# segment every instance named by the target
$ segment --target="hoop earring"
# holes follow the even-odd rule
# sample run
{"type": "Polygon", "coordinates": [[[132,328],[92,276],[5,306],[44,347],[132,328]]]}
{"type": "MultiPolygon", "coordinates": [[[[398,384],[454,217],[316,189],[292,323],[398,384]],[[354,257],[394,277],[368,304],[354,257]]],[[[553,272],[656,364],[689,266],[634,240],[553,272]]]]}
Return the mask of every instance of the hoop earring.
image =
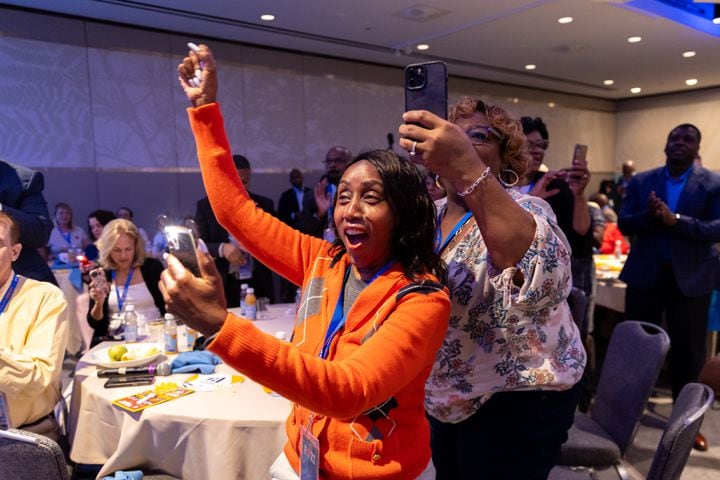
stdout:
{"type": "Polygon", "coordinates": [[[498,175],[498,180],[507,190],[507,188],[511,188],[518,184],[519,180],[519,178],[518,174],[514,171],[510,169],[503,169],[501,173],[505,173],[507,176],[507,172],[508,172],[514,176],[514,180],[510,182],[507,182],[502,179],[501,175],[498,175]]]}
{"type": "Polygon", "coordinates": [[[434,178],[435,186],[439,189],[444,189],[444,188],[440,182],[440,177],[439,175],[435,175],[435,180],[434,178]]]}

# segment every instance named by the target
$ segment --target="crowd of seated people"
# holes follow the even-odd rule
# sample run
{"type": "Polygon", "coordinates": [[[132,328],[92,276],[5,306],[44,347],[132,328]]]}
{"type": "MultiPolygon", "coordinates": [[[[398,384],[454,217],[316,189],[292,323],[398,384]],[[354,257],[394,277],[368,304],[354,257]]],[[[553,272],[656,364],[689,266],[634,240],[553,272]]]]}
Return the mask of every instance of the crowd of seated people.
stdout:
{"type": "MultiPolygon", "coordinates": [[[[210,49],[201,45],[179,65],[180,83],[192,107],[187,109],[208,196],[197,202],[196,212],[182,221],[208,248],[198,253],[201,275],[193,276],[175,257],[165,255],[167,214],[158,215],[153,238],[134,222],[132,209],[96,210],[87,216],[88,235],[73,222],[72,207],[63,201],[55,206],[54,225],[47,243],[51,261],[82,249],[89,262],[82,267],[88,287],[85,321],[93,330],[91,346],[111,338],[115,321],[131,303],[141,318],[155,319],[172,312],[208,338],[204,345],[230,366],[294,402],[287,426],[287,442],[270,469],[273,480],[298,479],[309,448],[316,454],[319,474],[340,478],[471,479],[481,472],[489,478],[545,479],[558,461],[580,398],[580,387],[588,358],[567,300],[573,285],[593,296],[593,253],[628,255],[628,304],[634,314],[655,322],[646,293],[670,290],[697,311],[706,308],[706,292],[695,284],[673,284],[672,257],[657,263],[657,282],[647,285],[633,271],[653,240],[669,248],[682,231],[686,244],[700,248],[720,239],[712,224],[702,236],[691,226],[716,220],[678,202],[682,189],[697,182],[720,192],[720,178],[688,160],[687,150],[699,149],[700,131],[692,125],[680,125],[669,134],[666,169],[623,176],[620,198],[612,181],[603,182],[589,205],[585,193],[591,177],[587,161],[581,158],[561,170],[541,169],[550,142],[547,127],[541,118],[514,118],[507,110],[474,97],[462,97],[450,108],[447,121],[427,111],[406,111],[399,129],[404,156],[390,150],[369,150],[353,157],[348,148],[334,145],[327,151],[324,176],[314,188],[303,187],[303,171],[290,171],[291,188],[280,195],[277,215],[271,199],[250,192],[250,161],[232,151],[225,133],[217,93],[217,65],[210,49]],[[270,270],[283,276],[280,301],[291,302],[298,287],[303,294],[294,335],[302,335],[303,342],[288,342],[262,333],[253,322],[227,310],[240,304],[240,283],[248,283],[260,295],[275,300],[270,270]],[[381,446],[384,462],[352,449],[353,434],[381,446]],[[391,422],[373,423],[377,409],[391,422]],[[626,235],[638,236],[640,243],[631,249],[626,235]],[[668,193],[650,187],[666,184],[668,193]],[[195,80],[196,70],[203,73],[202,83],[195,80]]],[[[10,214],[0,211],[0,314],[10,317],[10,328],[0,330],[0,391],[9,398],[12,424],[58,438],[52,408],[59,399],[59,364],[67,339],[67,308],[58,288],[17,275],[10,266],[22,250],[19,226],[10,214]],[[28,319],[21,315],[32,301],[42,305],[28,319]]],[[[674,330],[678,351],[672,357],[673,395],[697,373],[698,356],[683,349],[700,338],[674,330]]]]}

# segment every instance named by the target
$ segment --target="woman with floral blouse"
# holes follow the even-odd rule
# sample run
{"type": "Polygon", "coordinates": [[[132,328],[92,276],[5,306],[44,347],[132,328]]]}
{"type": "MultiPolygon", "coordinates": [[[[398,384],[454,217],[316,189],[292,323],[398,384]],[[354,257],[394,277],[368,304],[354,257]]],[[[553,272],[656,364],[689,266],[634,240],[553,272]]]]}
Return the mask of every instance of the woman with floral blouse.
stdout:
{"type": "Polygon", "coordinates": [[[448,267],[448,283],[452,303],[449,329],[426,385],[426,408],[431,422],[433,459],[439,480],[493,478],[526,480],[545,479],[559,458],[560,448],[573,421],[578,396],[575,386],[582,376],[587,358],[566,300],[571,288],[570,249],[548,204],[540,198],[524,195],[513,187],[527,166],[528,154],[520,123],[500,108],[465,96],[451,109],[448,122],[426,111],[407,111],[399,131],[403,137],[400,144],[410,152],[410,158],[444,178],[449,203],[439,214],[437,248],[448,267]]]}

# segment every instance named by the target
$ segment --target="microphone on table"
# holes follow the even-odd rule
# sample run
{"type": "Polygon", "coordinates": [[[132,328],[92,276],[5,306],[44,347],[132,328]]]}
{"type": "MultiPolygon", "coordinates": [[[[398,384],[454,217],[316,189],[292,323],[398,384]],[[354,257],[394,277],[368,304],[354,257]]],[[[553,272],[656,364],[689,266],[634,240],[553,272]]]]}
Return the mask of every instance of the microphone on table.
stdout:
{"type": "Polygon", "coordinates": [[[97,375],[99,378],[115,377],[127,375],[135,375],[142,374],[146,375],[167,376],[171,374],[172,368],[170,364],[165,362],[157,365],[151,365],[139,367],[124,367],[113,369],[98,370],[97,375]]]}

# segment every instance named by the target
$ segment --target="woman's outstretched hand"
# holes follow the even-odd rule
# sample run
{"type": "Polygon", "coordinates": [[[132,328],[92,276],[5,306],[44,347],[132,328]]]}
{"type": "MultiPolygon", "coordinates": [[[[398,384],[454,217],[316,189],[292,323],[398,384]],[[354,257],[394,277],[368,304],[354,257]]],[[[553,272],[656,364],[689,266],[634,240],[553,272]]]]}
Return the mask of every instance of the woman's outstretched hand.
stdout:
{"type": "Polygon", "coordinates": [[[217,97],[218,88],[216,63],[213,55],[210,49],[204,44],[197,46],[193,44],[188,45],[192,47],[188,54],[178,66],[179,82],[192,105],[196,107],[215,102],[217,97]]]}

